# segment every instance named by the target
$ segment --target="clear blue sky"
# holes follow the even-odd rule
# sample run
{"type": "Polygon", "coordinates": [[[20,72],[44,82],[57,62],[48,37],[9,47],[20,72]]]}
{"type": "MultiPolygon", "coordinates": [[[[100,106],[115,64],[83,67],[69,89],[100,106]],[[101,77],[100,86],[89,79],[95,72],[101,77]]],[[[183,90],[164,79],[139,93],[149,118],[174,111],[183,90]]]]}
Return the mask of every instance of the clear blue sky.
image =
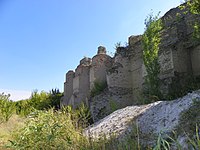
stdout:
{"type": "Polygon", "coordinates": [[[65,77],[65,73],[70,69],[75,69],[79,62],[79,60],[85,56],[91,57],[96,54],[97,48],[100,45],[104,45],[109,52],[114,52],[114,45],[118,42],[127,42],[128,36],[142,34],[144,31],[144,20],[151,11],[151,8],[155,14],[161,11],[161,16],[171,8],[178,6],[180,4],[180,0],[123,0],[0,0],[0,86],[0,92],[10,90],[11,95],[13,91],[31,91],[35,89],[48,91],[52,88],[58,88],[63,92],[63,85],[65,77]]]}

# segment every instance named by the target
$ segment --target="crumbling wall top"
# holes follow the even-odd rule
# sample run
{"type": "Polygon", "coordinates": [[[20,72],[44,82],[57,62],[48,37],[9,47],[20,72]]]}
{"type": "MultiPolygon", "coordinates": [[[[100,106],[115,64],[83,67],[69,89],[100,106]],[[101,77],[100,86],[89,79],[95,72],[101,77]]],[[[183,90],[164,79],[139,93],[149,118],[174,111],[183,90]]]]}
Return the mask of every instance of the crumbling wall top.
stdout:
{"type": "Polygon", "coordinates": [[[104,46],[100,46],[99,45],[97,54],[106,54],[106,48],[104,46]]]}
{"type": "Polygon", "coordinates": [[[66,74],[66,77],[74,77],[75,73],[73,70],[69,70],[66,74]]]}
{"type": "Polygon", "coordinates": [[[115,60],[117,55],[118,56],[119,53],[122,57],[127,57],[128,53],[128,51],[127,47],[118,47],[116,50],[115,60]]]}
{"type": "Polygon", "coordinates": [[[128,42],[129,46],[133,46],[134,45],[142,39],[142,35],[137,35],[135,36],[133,35],[129,37],[128,42]]]}
{"type": "Polygon", "coordinates": [[[80,60],[80,65],[84,65],[88,66],[91,65],[92,59],[88,57],[84,57],[84,58],[80,60]]]}
{"type": "Polygon", "coordinates": [[[75,72],[73,70],[69,70],[66,74],[66,82],[67,82],[71,81],[74,77],[75,76],[75,72]]]}
{"type": "Polygon", "coordinates": [[[70,70],[66,73],[69,74],[73,74],[75,72],[72,70],[70,70]]]}

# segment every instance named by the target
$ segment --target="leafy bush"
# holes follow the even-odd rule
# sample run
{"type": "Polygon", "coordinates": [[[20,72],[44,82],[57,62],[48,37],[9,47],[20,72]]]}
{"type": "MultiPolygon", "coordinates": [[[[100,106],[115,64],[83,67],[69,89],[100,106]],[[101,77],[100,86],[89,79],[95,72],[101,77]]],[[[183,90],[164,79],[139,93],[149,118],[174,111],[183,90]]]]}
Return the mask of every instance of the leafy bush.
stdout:
{"type": "Polygon", "coordinates": [[[10,95],[9,94],[7,95],[3,93],[1,94],[0,95],[0,117],[1,121],[8,121],[9,119],[12,115],[14,111],[13,112],[14,107],[13,102],[10,100],[9,99],[10,95]]]}
{"type": "Polygon", "coordinates": [[[59,89],[53,89],[49,92],[41,91],[39,94],[37,90],[32,93],[30,100],[31,105],[36,109],[39,110],[43,110],[48,109],[52,107],[56,108],[54,109],[59,109],[60,100],[63,95],[64,94],[60,93],[59,89]]]}
{"type": "Polygon", "coordinates": [[[23,100],[15,102],[14,101],[15,106],[15,110],[17,115],[24,116],[26,117],[27,116],[32,112],[35,110],[33,106],[32,107],[31,102],[28,98],[28,100],[23,100]]]}
{"type": "Polygon", "coordinates": [[[36,109],[39,110],[43,110],[48,108],[49,106],[49,99],[48,101],[50,94],[44,91],[41,91],[39,94],[37,90],[33,91],[35,92],[32,92],[30,100],[30,105],[36,109]]]}
{"type": "Polygon", "coordinates": [[[63,95],[63,93],[60,93],[58,89],[53,89],[49,92],[41,91],[40,93],[36,90],[33,92],[30,98],[30,99],[14,102],[15,104],[16,110],[16,114],[23,116],[26,116],[30,114],[34,109],[41,110],[46,110],[52,108],[52,107],[57,110],[60,108],[60,100],[63,95]]]}
{"type": "Polygon", "coordinates": [[[82,132],[82,128],[85,126],[81,124],[86,122],[87,122],[89,115],[88,110],[83,104],[78,110],[73,110],[70,106],[64,107],[59,111],[54,111],[56,110],[51,109],[47,111],[36,111],[30,114],[28,117],[24,127],[18,130],[13,134],[13,138],[9,140],[10,144],[6,146],[11,149],[21,150],[30,149],[28,150],[35,149],[40,149],[45,150],[54,149],[58,149],[62,150],[67,149],[77,150],[82,149],[88,150],[92,149],[96,150],[109,149],[125,149],[134,148],[134,149],[139,147],[138,143],[131,136],[126,138],[121,142],[114,138],[109,140],[104,138],[97,140],[91,140],[83,136],[82,132]],[[83,123],[79,124],[80,119],[83,123]]]}
{"type": "Polygon", "coordinates": [[[89,125],[93,123],[93,122],[89,108],[83,103],[73,112],[75,112],[75,116],[77,116],[78,127],[85,128],[89,126],[89,125]]]}
{"type": "MultiPolygon", "coordinates": [[[[117,150],[125,149],[129,149],[142,150],[140,149],[148,150],[152,150],[153,148],[149,146],[150,147],[143,147],[140,142],[140,136],[142,136],[137,125],[133,125],[132,133],[128,135],[123,139],[118,139],[113,135],[110,140],[104,137],[98,140],[92,140],[87,138],[83,136],[82,131],[77,125],[77,115],[84,111],[82,110],[78,112],[72,110],[70,106],[66,106],[60,111],[56,111],[52,109],[45,111],[36,111],[29,115],[28,119],[24,127],[18,130],[13,134],[13,138],[9,140],[10,144],[6,146],[11,149],[21,150],[30,149],[28,150],[37,149],[46,150],[53,149],[57,149],[62,150],[66,149],[77,150],[81,149],[88,150],[116,149],[117,150]]],[[[163,134],[159,134],[157,141],[154,146],[154,150],[170,149],[174,146],[181,150],[181,146],[178,142],[177,137],[172,137],[163,134]]],[[[193,149],[198,149],[200,145],[199,135],[199,131],[197,126],[195,137],[189,138],[188,136],[189,146],[195,148],[193,149]]]]}
{"type": "Polygon", "coordinates": [[[60,92],[59,89],[53,89],[50,91],[49,102],[50,100],[49,105],[50,107],[54,107],[57,111],[60,107],[60,102],[61,98],[63,95],[64,94],[60,92]]]}
{"type": "Polygon", "coordinates": [[[55,111],[55,110],[51,109],[47,111],[36,111],[32,113],[29,117],[29,119],[26,123],[25,127],[19,130],[14,134],[14,138],[9,142],[11,143],[10,148],[18,149],[22,150],[29,149],[40,149],[44,150],[55,149],[81,149],[85,146],[87,146],[87,141],[79,131],[74,128],[73,122],[70,118],[70,116],[65,113],[55,111]]]}
{"type": "Polygon", "coordinates": [[[68,105],[69,106],[63,106],[60,111],[61,111],[69,116],[70,116],[70,119],[73,120],[73,125],[74,125],[76,129],[82,129],[87,127],[93,123],[93,122],[89,108],[83,103],[81,103],[81,105],[76,109],[72,109],[72,107],[68,105]]]}

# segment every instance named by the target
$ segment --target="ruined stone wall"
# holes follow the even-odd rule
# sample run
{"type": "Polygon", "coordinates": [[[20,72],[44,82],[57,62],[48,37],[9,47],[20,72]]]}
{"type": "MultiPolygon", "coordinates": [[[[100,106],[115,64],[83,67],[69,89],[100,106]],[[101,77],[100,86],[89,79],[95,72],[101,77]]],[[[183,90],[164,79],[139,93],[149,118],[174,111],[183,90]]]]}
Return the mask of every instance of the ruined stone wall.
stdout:
{"type": "MultiPolygon", "coordinates": [[[[98,47],[98,53],[92,59],[86,58],[82,59],[74,74],[73,72],[70,72],[66,80],[65,85],[64,98],[65,100],[70,98],[69,102],[65,102],[68,104],[77,105],[82,101],[86,102],[89,97],[90,90],[94,87],[94,82],[107,82],[108,88],[99,95],[89,99],[88,105],[93,115],[94,120],[96,121],[103,116],[109,114],[110,104],[110,100],[114,100],[120,108],[130,105],[135,104],[140,100],[144,85],[145,77],[147,75],[142,56],[142,35],[130,36],[128,40],[128,46],[117,48],[116,55],[112,58],[106,54],[106,49],[102,46],[98,47]]],[[[197,77],[195,76],[200,76],[200,41],[194,41],[193,34],[194,30],[192,25],[196,21],[200,23],[200,15],[193,15],[189,13],[186,14],[178,8],[173,8],[161,18],[163,22],[164,28],[161,33],[161,43],[158,58],[160,66],[160,72],[159,77],[161,81],[160,88],[161,92],[165,95],[168,93],[174,81],[184,84],[183,80],[188,76],[197,77]]]]}
{"type": "Polygon", "coordinates": [[[124,47],[119,47],[117,50],[116,54],[114,58],[114,62],[112,66],[107,72],[107,80],[109,91],[116,94],[123,93],[132,93],[132,85],[131,83],[132,81],[130,67],[130,61],[127,55],[128,51],[128,49],[124,47]]]}
{"type": "Polygon", "coordinates": [[[142,90],[142,86],[144,82],[144,76],[146,75],[145,70],[146,72],[145,67],[143,62],[142,53],[142,45],[141,40],[142,36],[133,36],[129,37],[129,48],[131,53],[130,62],[131,66],[130,67],[132,78],[132,85],[133,99],[134,99],[133,101],[140,99],[142,90]]]}
{"type": "Polygon", "coordinates": [[[61,103],[63,105],[68,105],[69,102],[72,94],[73,94],[73,79],[75,75],[75,73],[71,70],[67,72],[66,77],[66,82],[64,84],[64,95],[63,99],[61,103]]]}
{"type": "Polygon", "coordinates": [[[172,52],[173,63],[173,67],[174,71],[182,73],[192,72],[191,66],[191,63],[190,52],[188,48],[193,45],[194,46],[192,41],[189,40],[193,39],[191,35],[193,31],[193,27],[191,23],[191,20],[194,24],[193,16],[189,13],[185,14],[182,10],[175,8],[166,13],[167,14],[163,17],[164,23],[164,28],[165,26],[164,32],[162,35],[162,42],[161,49],[167,48],[169,49],[170,48],[172,52]]]}
{"type": "Polygon", "coordinates": [[[90,66],[85,66],[82,68],[82,72],[81,75],[79,79],[79,85],[80,83],[79,89],[80,89],[79,91],[80,97],[79,101],[77,105],[78,105],[82,102],[86,103],[87,105],[88,103],[88,99],[90,92],[90,77],[89,79],[90,75],[90,66]]]}
{"type": "Polygon", "coordinates": [[[193,74],[196,76],[200,76],[200,46],[195,47],[192,51],[191,49],[191,56],[192,64],[193,74]]]}
{"type": "Polygon", "coordinates": [[[100,46],[98,47],[98,51],[97,55],[96,55],[92,58],[92,62],[90,70],[90,87],[92,90],[93,86],[93,85],[95,81],[98,82],[106,82],[106,70],[111,67],[112,63],[112,58],[110,56],[106,55],[106,48],[102,46],[100,46]]]}
{"type": "Polygon", "coordinates": [[[98,53],[92,59],[86,57],[81,60],[75,71],[75,74],[73,71],[69,71],[68,75],[67,76],[66,81],[64,84],[64,95],[63,99],[61,103],[63,105],[71,105],[75,108],[82,102],[83,102],[89,105],[88,102],[88,97],[89,99],[91,89],[93,88],[94,82],[107,82],[106,79],[106,71],[112,64],[112,59],[110,56],[106,55],[106,51],[105,47],[99,45],[98,49],[98,53]]]}
{"type": "Polygon", "coordinates": [[[89,70],[90,72],[91,59],[89,58],[84,58],[80,61],[80,65],[76,68],[75,73],[75,77],[73,79],[73,95],[72,93],[71,98],[69,104],[73,106],[75,108],[80,105],[81,102],[83,102],[87,103],[87,97],[89,93],[90,87],[89,76],[90,78],[89,70]]]}
{"type": "Polygon", "coordinates": [[[196,41],[195,40],[193,36],[194,29],[193,26],[195,21],[196,21],[200,22],[200,16],[198,15],[193,15],[189,13],[184,13],[184,10],[181,10],[177,8],[173,8],[162,17],[164,28],[161,35],[162,39],[161,44],[159,52],[159,61],[161,69],[160,76],[161,81],[162,79],[161,86],[161,90],[165,96],[169,91],[170,89],[172,84],[177,84],[177,86],[182,85],[187,84],[185,80],[189,77],[195,76],[199,75],[199,71],[198,67],[200,63],[199,51],[198,47],[200,43],[196,41]]]}

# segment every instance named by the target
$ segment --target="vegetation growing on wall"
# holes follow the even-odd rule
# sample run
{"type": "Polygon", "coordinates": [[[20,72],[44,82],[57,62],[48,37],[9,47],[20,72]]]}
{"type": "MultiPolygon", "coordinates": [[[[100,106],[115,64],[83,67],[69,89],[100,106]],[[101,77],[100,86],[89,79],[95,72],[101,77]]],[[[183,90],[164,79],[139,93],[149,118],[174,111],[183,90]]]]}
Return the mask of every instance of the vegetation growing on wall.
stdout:
{"type": "Polygon", "coordinates": [[[114,112],[115,111],[120,108],[119,105],[116,100],[115,100],[111,98],[109,100],[110,113],[114,112]]]}
{"type": "MultiPolygon", "coordinates": [[[[192,14],[199,15],[200,13],[200,1],[198,0],[188,0],[187,3],[187,4],[189,7],[190,11],[192,14]]],[[[200,40],[200,24],[197,22],[195,22],[194,27],[194,34],[195,38],[198,38],[196,39],[200,40]]]]}
{"type": "Polygon", "coordinates": [[[160,32],[162,29],[162,23],[160,19],[158,19],[158,15],[154,17],[151,12],[151,14],[145,19],[145,27],[146,25],[145,31],[142,38],[143,50],[143,60],[146,68],[147,74],[146,78],[145,79],[145,84],[146,88],[145,90],[145,94],[148,98],[155,97],[159,98],[161,95],[159,89],[159,80],[158,76],[160,72],[160,67],[158,61],[158,56],[159,46],[161,41],[161,37],[160,32]]]}
{"type": "Polygon", "coordinates": [[[200,77],[195,77],[191,76],[185,77],[178,76],[172,79],[172,83],[169,87],[169,92],[166,96],[167,101],[168,100],[171,100],[176,99],[185,95],[190,92],[200,89],[200,77]]]}
{"type": "Polygon", "coordinates": [[[189,5],[190,11],[191,13],[196,14],[200,14],[200,1],[198,0],[186,0],[187,2],[188,7],[189,5]]]}
{"type": "MultiPolygon", "coordinates": [[[[186,9],[187,6],[189,8],[189,12],[195,15],[199,15],[200,13],[200,1],[198,0],[185,0],[186,2],[186,6],[180,6],[181,9],[186,9]]],[[[194,29],[193,36],[194,34],[195,39],[200,40],[200,24],[199,22],[195,22],[193,25],[194,29]]],[[[187,10],[186,13],[188,12],[187,10]]]]}
{"type": "Polygon", "coordinates": [[[107,83],[106,82],[96,81],[95,80],[94,85],[90,92],[90,96],[93,97],[100,94],[107,86],[107,83]]]}

